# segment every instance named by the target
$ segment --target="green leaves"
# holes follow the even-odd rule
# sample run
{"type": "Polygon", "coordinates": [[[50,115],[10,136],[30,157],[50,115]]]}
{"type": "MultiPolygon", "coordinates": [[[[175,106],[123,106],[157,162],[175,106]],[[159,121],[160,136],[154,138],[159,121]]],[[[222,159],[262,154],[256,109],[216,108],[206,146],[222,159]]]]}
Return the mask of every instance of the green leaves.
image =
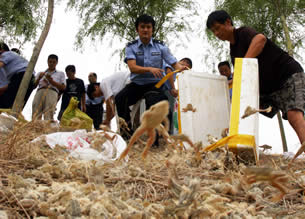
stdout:
{"type": "Polygon", "coordinates": [[[76,45],[79,47],[83,46],[84,39],[89,37],[92,40],[100,40],[102,41],[107,33],[129,41],[136,38],[137,34],[134,24],[137,17],[145,13],[153,16],[156,22],[154,37],[160,40],[167,40],[168,35],[190,30],[189,25],[183,18],[183,16],[196,15],[197,13],[195,3],[191,0],[112,0],[69,0],[68,8],[74,8],[78,11],[80,18],[81,26],[77,35],[76,45]]]}
{"type": "Polygon", "coordinates": [[[3,39],[8,40],[17,41],[23,38],[23,41],[32,41],[36,36],[38,26],[39,28],[42,24],[42,17],[41,15],[44,9],[40,9],[41,5],[40,0],[10,0],[8,1],[0,1],[0,35],[3,39]]]}
{"type": "Polygon", "coordinates": [[[299,47],[302,46],[301,40],[305,37],[304,25],[305,21],[305,0],[215,0],[215,4],[217,8],[226,10],[232,17],[235,26],[243,25],[252,27],[258,31],[264,33],[269,38],[286,51],[290,49],[288,45],[290,42],[292,45],[292,49],[296,52],[299,47]],[[303,27],[303,31],[299,30],[303,27]],[[285,29],[287,25],[287,31],[285,29]]]}

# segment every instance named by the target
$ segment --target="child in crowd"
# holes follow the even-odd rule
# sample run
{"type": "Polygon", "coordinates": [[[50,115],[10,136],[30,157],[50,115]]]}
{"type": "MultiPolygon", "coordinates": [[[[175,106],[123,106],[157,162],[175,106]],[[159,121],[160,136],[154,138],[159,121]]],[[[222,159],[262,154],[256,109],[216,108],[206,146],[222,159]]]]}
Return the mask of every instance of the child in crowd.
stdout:
{"type": "Polygon", "coordinates": [[[227,61],[223,61],[218,64],[218,69],[220,74],[226,77],[227,77],[229,87],[230,99],[232,99],[232,87],[233,77],[233,73],[231,72],[231,68],[229,62],[227,61]]]}

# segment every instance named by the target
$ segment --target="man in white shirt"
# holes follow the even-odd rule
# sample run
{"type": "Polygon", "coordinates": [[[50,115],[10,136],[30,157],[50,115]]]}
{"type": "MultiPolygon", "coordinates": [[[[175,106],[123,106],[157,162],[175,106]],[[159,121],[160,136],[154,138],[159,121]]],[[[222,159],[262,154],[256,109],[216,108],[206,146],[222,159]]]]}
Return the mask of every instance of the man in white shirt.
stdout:
{"type": "Polygon", "coordinates": [[[87,94],[90,99],[96,98],[99,97],[104,96],[106,103],[106,118],[103,122],[104,125],[110,126],[110,122],[113,117],[114,117],[115,113],[115,100],[114,98],[125,86],[128,83],[130,74],[129,72],[120,72],[112,75],[104,79],[99,83],[101,84],[94,83],[96,84],[90,84],[87,89],[87,94]]]}
{"type": "Polygon", "coordinates": [[[35,95],[32,105],[32,120],[37,119],[41,120],[43,115],[45,120],[53,120],[54,112],[55,114],[56,105],[58,101],[59,93],[65,91],[66,84],[65,73],[61,71],[56,70],[56,66],[58,62],[58,58],[57,55],[51,54],[48,58],[48,69],[44,72],[40,72],[36,75],[35,86],[38,85],[38,89],[35,95]]]}

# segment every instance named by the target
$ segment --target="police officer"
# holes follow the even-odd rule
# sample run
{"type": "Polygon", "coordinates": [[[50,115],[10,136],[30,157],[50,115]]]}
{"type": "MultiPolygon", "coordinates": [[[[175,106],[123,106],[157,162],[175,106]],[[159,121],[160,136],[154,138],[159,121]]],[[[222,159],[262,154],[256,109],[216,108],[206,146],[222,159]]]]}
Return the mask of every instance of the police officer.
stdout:
{"type": "MultiPolygon", "coordinates": [[[[12,51],[10,51],[8,46],[4,42],[0,42],[0,108],[12,108],[17,93],[25,72],[28,65],[28,61],[16,53],[12,51]]],[[[34,81],[34,71],[25,96],[24,101],[24,106],[25,105],[30,95],[34,88],[33,79],[34,81]]]]}
{"type": "Polygon", "coordinates": [[[124,118],[130,127],[130,111],[129,106],[133,105],[144,96],[147,110],[152,105],[163,100],[168,100],[162,88],[156,89],[155,84],[164,76],[164,71],[162,68],[163,61],[170,65],[175,69],[183,70],[185,68],[178,63],[176,59],[171,53],[168,48],[163,42],[153,39],[152,37],[154,29],[155,23],[154,19],[150,16],[145,14],[140,16],[136,20],[135,25],[139,38],[127,44],[126,51],[125,49],[126,56],[124,61],[127,63],[131,73],[130,80],[131,78],[131,83],[125,86],[123,90],[117,94],[115,98],[118,114],[120,117],[124,118]]]}

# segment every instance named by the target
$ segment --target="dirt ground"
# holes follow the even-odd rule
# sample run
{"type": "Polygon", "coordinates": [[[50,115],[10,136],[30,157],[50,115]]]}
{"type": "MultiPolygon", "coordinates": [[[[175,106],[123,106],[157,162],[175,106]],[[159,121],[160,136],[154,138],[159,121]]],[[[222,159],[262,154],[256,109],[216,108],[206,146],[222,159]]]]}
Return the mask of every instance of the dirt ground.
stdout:
{"type": "Polygon", "coordinates": [[[39,123],[21,123],[16,125],[12,132],[0,135],[0,218],[108,218],[305,218],[305,160],[297,159],[289,169],[287,165],[289,160],[280,155],[260,154],[260,166],[253,166],[225,148],[221,148],[211,152],[197,153],[193,150],[186,151],[178,145],[167,145],[161,138],[161,145],[150,149],[145,160],[140,157],[145,145],[135,144],[132,148],[127,161],[117,161],[109,163],[101,161],[84,161],[73,158],[65,148],[59,145],[53,150],[42,140],[35,143],[30,143],[33,139],[45,133],[55,132],[48,125],[39,123]]]}

